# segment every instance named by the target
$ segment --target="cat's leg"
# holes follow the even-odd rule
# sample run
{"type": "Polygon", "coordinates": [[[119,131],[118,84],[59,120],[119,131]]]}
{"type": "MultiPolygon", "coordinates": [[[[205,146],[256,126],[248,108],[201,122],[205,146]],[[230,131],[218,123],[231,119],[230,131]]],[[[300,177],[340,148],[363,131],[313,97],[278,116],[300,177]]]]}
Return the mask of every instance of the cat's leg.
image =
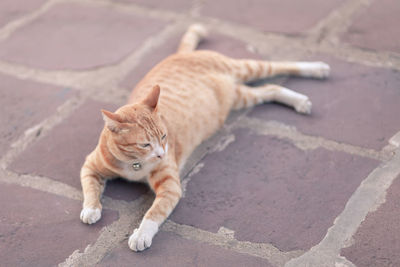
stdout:
{"type": "Polygon", "coordinates": [[[255,87],[251,87],[244,85],[238,85],[236,89],[236,97],[233,105],[233,109],[238,109],[251,107],[265,102],[272,102],[272,101],[280,103],[285,104],[294,108],[297,112],[306,114],[310,114],[312,105],[311,102],[307,96],[296,92],[287,88],[277,85],[268,84],[263,86],[255,87]]]}
{"type": "Polygon", "coordinates": [[[170,164],[162,166],[152,173],[148,180],[151,187],[154,190],[156,197],[152,205],[145,215],[138,229],[135,229],[128,242],[130,249],[137,251],[141,251],[151,246],[152,240],[154,236],[158,231],[159,226],[161,225],[170,214],[178,202],[182,194],[178,170],[175,164],[170,164]]]}
{"type": "Polygon", "coordinates": [[[328,77],[330,72],[330,68],[329,65],[323,62],[280,62],[252,60],[234,60],[232,64],[234,74],[237,79],[241,82],[246,82],[253,81],[259,79],[271,77],[278,75],[291,75],[303,77],[315,78],[322,79],[328,77]]]}
{"type": "Polygon", "coordinates": [[[187,31],[182,38],[180,42],[179,47],[177,51],[178,53],[185,52],[190,52],[195,50],[198,44],[203,38],[207,36],[207,31],[205,27],[203,25],[199,24],[194,24],[189,27],[187,31]]]}
{"type": "Polygon", "coordinates": [[[81,183],[83,191],[83,196],[84,200],[83,203],[83,208],[80,214],[81,221],[88,224],[92,224],[98,221],[101,217],[102,206],[100,202],[101,195],[103,192],[105,186],[105,182],[103,178],[102,178],[89,167],[87,161],[86,161],[81,170],[81,183]]]}

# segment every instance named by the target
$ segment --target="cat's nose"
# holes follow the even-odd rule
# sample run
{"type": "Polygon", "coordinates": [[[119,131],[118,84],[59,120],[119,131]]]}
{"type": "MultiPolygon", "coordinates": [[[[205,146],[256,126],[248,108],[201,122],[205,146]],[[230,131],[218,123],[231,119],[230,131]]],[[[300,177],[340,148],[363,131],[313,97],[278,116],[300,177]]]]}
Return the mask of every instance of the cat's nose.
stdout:
{"type": "Polygon", "coordinates": [[[164,157],[165,153],[164,149],[162,147],[158,147],[155,152],[156,152],[156,156],[161,159],[164,157]]]}

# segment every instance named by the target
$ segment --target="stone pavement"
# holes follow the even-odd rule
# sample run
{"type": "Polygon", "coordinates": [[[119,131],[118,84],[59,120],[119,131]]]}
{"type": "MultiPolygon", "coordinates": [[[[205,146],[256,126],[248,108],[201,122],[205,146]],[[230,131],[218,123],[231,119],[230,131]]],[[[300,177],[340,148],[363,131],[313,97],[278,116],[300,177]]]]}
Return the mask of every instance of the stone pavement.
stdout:
{"type": "Polygon", "coordinates": [[[172,0],[1,0],[0,5],[0,166],[0,266],[337,266],[400,266],[400,43],[400,4],[398,0],[303,0],[299,1],[247,0],[172,0]],[[94,225],[84,225],[79,219],[82,198],[79,177],[80,167],[86,154],[93,149],[103,124],[99,110],[103,108],[114,110],[125,102],[128,92],[152,66],[175,50],[182,34],[189,25],[200,21],[210,29],[211,36],[200,45],[200,49],[212,49],[237,58],[244,57],[271,60],[323,60],[332,66],[331,78],[323,81],[294,78],[280,78],[272,80],[310,96],[313,102],[313,115],[303,116],[284,106],[269,104],[231,114],[223,129],[195,151],[182,173],[184,197],[154,240],[151,248],[139,254],[128,250],[127,239],[155,197],[145,185],[117,180],[109,183],[103,197],[104,210],[102,219],[94,225]]]}

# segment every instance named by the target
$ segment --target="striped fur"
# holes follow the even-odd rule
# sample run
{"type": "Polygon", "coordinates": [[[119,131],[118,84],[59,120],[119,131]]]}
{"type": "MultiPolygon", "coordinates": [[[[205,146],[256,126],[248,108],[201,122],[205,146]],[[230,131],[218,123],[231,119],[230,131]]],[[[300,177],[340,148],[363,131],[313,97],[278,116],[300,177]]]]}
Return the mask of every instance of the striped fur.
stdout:
{"type": "Polygon", "coordinates": [[[135,181],[145,180],[156,194],[153,205],[146,213],[142,222],[129,239],[129,247],[135,251],[140,251],[150,246],[153,238],[159,227],[171,213],[182,195],[179,172],[188,157],[197,146],[221,127],[232,109],[247,108],[261,103],[274,101],[283,103],[294,108],[300,113],[310,113],[311,105],[308,97],[277,85],[266,85],[255,88],[250,88],[242,83],[281,74],[320,78],[328,77],[329,66],[321,62],[269,62],[253,60],[236,60],[211,51],[194,51],[198,43],[207,33],[202,25],[192,25],[183,37],[176,54],[172,55],[154,67],[134,89],[126,105],[120,108],[116,112],[102,111],[105,125],[96,148],[87,157],[81,171],[81,180],[84,198],[81,220],[86,223],[94,223],[101,218],[101,207],[100,199],[106,180],[121,177],[135,181]]]}

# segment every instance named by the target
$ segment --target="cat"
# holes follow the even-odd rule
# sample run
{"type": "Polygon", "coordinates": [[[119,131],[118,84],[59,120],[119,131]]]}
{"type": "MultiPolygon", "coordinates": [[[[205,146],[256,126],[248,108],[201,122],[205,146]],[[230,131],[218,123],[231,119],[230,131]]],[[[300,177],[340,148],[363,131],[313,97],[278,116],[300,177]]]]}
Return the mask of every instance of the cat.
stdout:
{"type": "Polygon", "coordinates": [[[188,28],[181,41],[177,53],[170,56],[154,67],[137,85],[129,97],[128,103],[113,113],[102,109],[102,114],[105,124],[96,147],[86,158],[80,173],[84,199],[80,218],[84,223],[93,224],[101,218],[102,207],[100,199],[107,179],[122,177],[132,181],[146,181],[156,195],[154,202],[145,215],[138,228],[134,230],[128,241],[129,248],[135,251],[141,251],[151,246],[152,240],[161,225],[174,209],[182,195],[179,172],[184,165],[185,161],[196,147],[220,128],[231,110],[246,108],[262,103],[275,101],[292,107],[299,113],[310,114],[312,105],[308,97],[278,85],[269,84],[253,88],[246,85],[247,82],[278,75],[294,75],[315,78],[325,78],[329,75],[330,67],[322,62],[272,62],[242,59],[233,59],[212,51],[195,51],[198,44],[207,34],[205,27],[199,24],[194,24],[188,28]]]}

